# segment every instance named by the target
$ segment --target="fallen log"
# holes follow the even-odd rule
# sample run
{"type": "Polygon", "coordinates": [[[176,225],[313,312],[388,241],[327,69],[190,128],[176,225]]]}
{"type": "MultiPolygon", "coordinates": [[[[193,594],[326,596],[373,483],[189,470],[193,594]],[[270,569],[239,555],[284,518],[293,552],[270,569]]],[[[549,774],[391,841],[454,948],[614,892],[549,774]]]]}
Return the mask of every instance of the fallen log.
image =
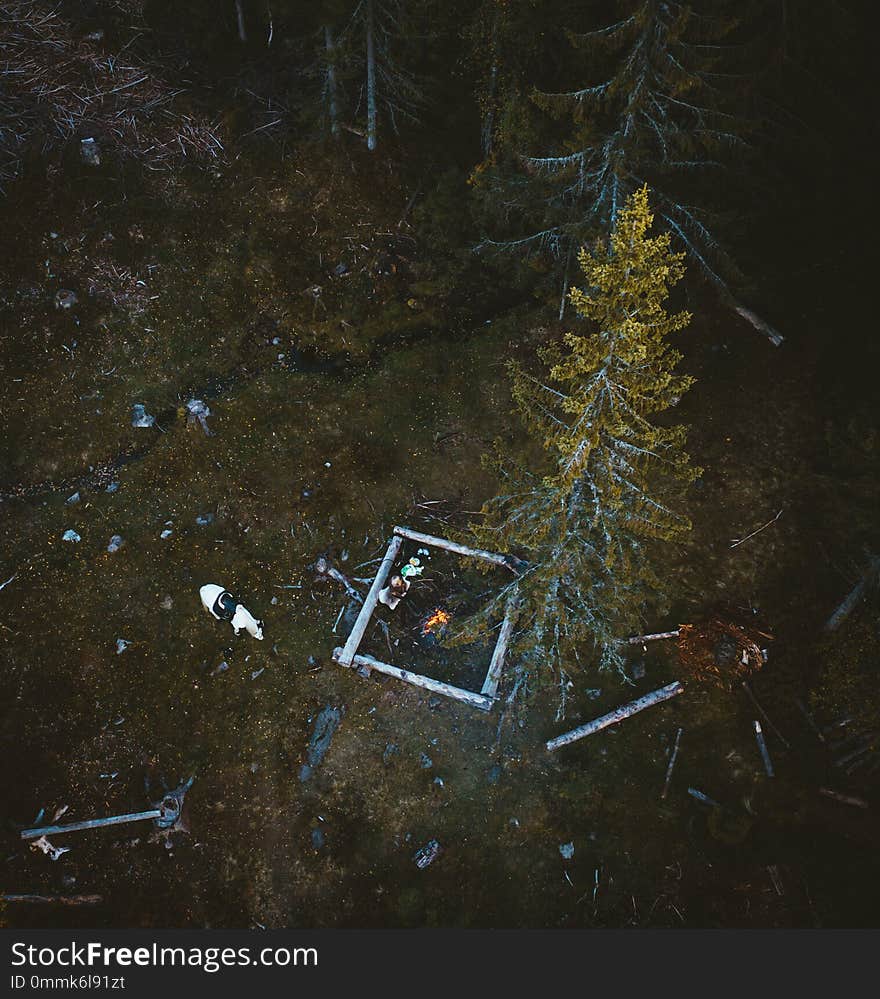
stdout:
{"type": "Polygon", "coordinates": [[[506,652],[516,619],[517,609],[515,600],[511,599],[507,605],[499,636],[495,646],[485,680],[481,689],[481,695],[495,699],[497,692],[506,652]]]}
{"type": "Polygon", "coordinates": [[[351,666],[356,652],[360,644],[369,621],[378,601],[379,593],[382,588],[403,543],[402,537],[396,535],[391,540],[368,593],[362,604],[361,610],[338,658],[333,654],[337,662],[344,666],[351,666]]]}
{"type": "Polygon", "coordinates": [[[45,895],[29,893],[18,893],[0,892],[0,900],[13,903],[34,903],[71,905],[89,905],[98,904],[103,901],[103,897],[97,894],[85,895],[45,895]]]}
{"type": "Polygon", "coordinates": [[[331,579],[341,584],[352,599],[362,604],[364,599],[362,594],[355,588],[345,575],[335,568],[329,560],[324,556],[320,556],[310,567],[317,575],[331,579]]]}
{"type": "Polygon", "coordinates": [[[864,595],[869,586],[880,571],[880,557],[872,557],[868,567],[856,585],[837,608],[825,624],[823,630],[827,633],[835,631],[844,621],[855,608],[864,595]]]}
{"type": "Polygon", "coordinates": [[[598,731],[615,724],[655,704],[659,703],[684,692],[684,687],[678,680],[668,685],[620,707],[615,710],[569,732],[548,741],[546,747],[548,751],[553,751],[563,746],[593,734],[598,731]]]}
{"type": "Polygon", "coordinates": [[[679,748],[680,739],[683,729],[679,726],[676,736],[674,745],[667,770],[663,789],[661,795],[661,800],[666,798],[673,770],[676,760],[679,748]]]}
{"type": "Polygon", "coordinates": [[[765,769],[768,777],[774,777],[774,772],[772,764],[761,727],[759,720],[754,720],[753,722],[756,739],[761,754],[765,769]]]}
{"type": "Polygon", "coordinates": [[[626,640],[628,644],[634,645],[654,641],[667,639],[678,638],[680,633],[679,628],[673,631],[633,636],[626,640]]]}
{"type": "Polygon", "coordinates": [[[392,665],[375,659],[371,656],[363,654],[354,655],[350,663],[345,663],[341,660],[345,650],[335,648],[332,658],[341,665],[357,666],[376,671],[430,691],[434,693],[441,694],[488,712],[492,707],[494,702],[492,698],[445,683],[392,665]]]}
{"type": "Polygon", "coordinates": [[[819,793],[840,802],[865,809],[869,807],[868,802],[863,799],[854,796],[844,795],[829,789],[823,787],[819,789],[819,793]]]}
{"type": "Polygon", "coordinates": [[[519,575],[523,564],[521,560],[511,555],[506,555],[473,548],[445,539],[415,531],[407,527],[395,526],[393,532],[396,536],[452,552],[461,556],[478,558],[504,567],[519,575]]]}
{"type": "Polygon", "coordinates": [[[23,829],[20,834],[22,839],[35,839],[40,837],[88,829],[115,825],[164,817],[165,813],[162,808],[156,808],[138,813],[131,813],[99,819],[86,820],[65,824],[23,829]]]}
{"type": "Polygon", "coordinates": [[[720,803],[717,802],[706,795],[702,792],[695,788],[689,787],[687,790],[689,794],[697,800],[712,807],[717,808],[721,807],[720,803]]]}

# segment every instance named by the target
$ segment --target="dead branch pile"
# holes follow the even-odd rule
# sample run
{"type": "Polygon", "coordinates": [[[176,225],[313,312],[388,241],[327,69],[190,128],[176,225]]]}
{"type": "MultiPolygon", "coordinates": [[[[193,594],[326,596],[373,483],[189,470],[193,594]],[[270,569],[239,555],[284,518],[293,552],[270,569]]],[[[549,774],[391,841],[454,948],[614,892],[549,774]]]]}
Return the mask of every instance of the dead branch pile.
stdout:
{"type": "Polygon", "coordinates": [[[124,56],[125,45],[117,55],[104,51],[102,32],[85,35],[57,13],[57,6],[30,0],[3,3],[3,15],[0,19],[0,184],[19,174],[26,151],[44,156],[73,139],[92,138],[121,158],[135,158],[151,169],[166,169],[186,158],[202,160],[219,156],[223,150],[215,124],[183,112],[178,98],[185,92],[166,83],[159,68],[124,56]]]}
{"type": "Polygon", "coordinates": [[[697,680],[712,681],[727,689],[762,668],[765,660],[758,639],[770,640],[772,636],[718,617],[714,617],[703,623],[681,625],[679,630],[678,651],[680,664],[697,680]]]}

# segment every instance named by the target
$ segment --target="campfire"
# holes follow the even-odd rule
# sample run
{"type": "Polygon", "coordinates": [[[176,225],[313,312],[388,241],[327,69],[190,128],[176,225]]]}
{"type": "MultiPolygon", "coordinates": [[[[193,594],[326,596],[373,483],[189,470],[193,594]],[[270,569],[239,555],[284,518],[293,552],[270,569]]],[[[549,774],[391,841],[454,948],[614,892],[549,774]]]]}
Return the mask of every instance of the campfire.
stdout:
{"type": "Polygon", "coordinates": [[[438,608],[426,619],[422,625],[422,635],[425,636],[432,633],[438,633],[443,631],[450,620],[451,616],[448,612],[438,608]]]}

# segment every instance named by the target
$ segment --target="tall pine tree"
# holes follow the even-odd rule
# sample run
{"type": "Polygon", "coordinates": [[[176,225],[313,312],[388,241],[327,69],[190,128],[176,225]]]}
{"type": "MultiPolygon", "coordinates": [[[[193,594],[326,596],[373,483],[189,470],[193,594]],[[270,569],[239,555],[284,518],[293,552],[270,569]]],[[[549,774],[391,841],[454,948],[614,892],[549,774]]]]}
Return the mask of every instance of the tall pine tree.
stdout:
{"type": "Polygon", "coordinates": [[[576,88],[554,92],[533,91],[531,101],[548,115],[547,140],[552,147],[538,154],[510,147],[518,171],[496,174],[493,196],[514,218],[531,220],[532,229],[506,238],[487,239],[483,245],[504,249],[549,250],[560,262],[566,292],[569,272],[579,246],[616,222],[617,213],[629,194],[649,183],[661,222],[672,231],[694,265],[720,292],[724,300],[776,344],[782,336],[736,298],[744,278],[718,235],[718,216],[709,206],[717,178],[746,147],[747,124],[731,111],[735,75],[727,72],[727,61],[737,48],[727,40],[737,23],[732,17],[705,15],[672,0],[635,0],[628,16],[610,25],[582,33],[568,32],[576,88]]]}
{"type": "Polygon", "coordinates": [[[483,520],[471,528],[484,547],[517,553],[529,563],[522,575],[499,592],[482,615],[468,623],[468,638],[494,618],[510,598],[521,603],[516,647],[521,661],[554,669],[564,691],[568,671],[597,657],[600,667],[622,667],[621,636],[637,626],[645,609],[663,590],[652,562],[656,542],[680,539],[691,527],[678,508],[684,485],[697,477],[684,450],[686,428],[659,424],[653,419],[676,404],[693,380],[675,370],[680,357],[667,340],[690,321],[688,312],[668,313],[664,306],[670,288],[683,277],[683,254],[670,251],[670,234],[649,235],[652,220],[646,188],[641,188],[621,206],[609,241],[577,255],[586,286],[572,289],[568,298],[589,328],[566,334],[562,343],[539,352],[550,371],[543,379],[511,363],[515,402],[530,431],[541,443],[547,462],[542,475],[514,469],[499,461],[504,489],[482,507],[483,520]]]}

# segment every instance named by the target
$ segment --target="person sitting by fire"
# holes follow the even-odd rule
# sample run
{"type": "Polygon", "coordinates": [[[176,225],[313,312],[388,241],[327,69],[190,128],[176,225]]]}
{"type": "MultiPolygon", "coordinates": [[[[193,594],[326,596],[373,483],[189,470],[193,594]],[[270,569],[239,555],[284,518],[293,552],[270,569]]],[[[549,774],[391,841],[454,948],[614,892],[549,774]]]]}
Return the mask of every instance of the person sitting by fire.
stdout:
{"type": "Polygon", "coordinates": [[[401,570],[400,574],[392,576],[387,586],[379,592],[378,600],[393,610],[408,591],[411,585],[411,577],[416,577],[424,571],[419,559],[413,557],[401,570]]]}

